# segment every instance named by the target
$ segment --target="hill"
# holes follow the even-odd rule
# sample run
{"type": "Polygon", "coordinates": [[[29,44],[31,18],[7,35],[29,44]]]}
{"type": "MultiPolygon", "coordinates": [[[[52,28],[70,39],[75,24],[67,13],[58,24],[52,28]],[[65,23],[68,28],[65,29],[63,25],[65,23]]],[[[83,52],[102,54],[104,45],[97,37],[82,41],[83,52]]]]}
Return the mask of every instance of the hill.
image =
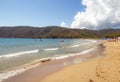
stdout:
{"type": "Polygon", "coordinates": [[[120,35],[120,29],[108,29],[96,30],[80,29],[75,29],[65,28],[57,26],[51,26],[38,28],[40,27],[21,26],[17,26],[15,27],[0,27],[0,38],[100,38],[105,37],[111,35],[120,35]]]}

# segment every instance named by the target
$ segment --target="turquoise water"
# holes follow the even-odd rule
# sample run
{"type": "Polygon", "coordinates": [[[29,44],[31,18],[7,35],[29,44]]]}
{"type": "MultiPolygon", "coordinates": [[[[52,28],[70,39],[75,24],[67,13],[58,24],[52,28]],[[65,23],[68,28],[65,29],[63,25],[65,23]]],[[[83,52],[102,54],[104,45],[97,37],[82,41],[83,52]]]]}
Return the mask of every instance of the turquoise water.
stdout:
{"type": "Polygon", "coordinates": [[[70,54],[79,53],[85,50],[89,49],[94,46],[95,42],[93,40],[83,39],[62,39],[63,40],[61,43],[61,39],[28,39],[24,38],[25,39],[17,38],[0,38],[0,72],[8,70],[30,62],[34,60],[48,57],[52,57],[65,55],[70,54]]]}

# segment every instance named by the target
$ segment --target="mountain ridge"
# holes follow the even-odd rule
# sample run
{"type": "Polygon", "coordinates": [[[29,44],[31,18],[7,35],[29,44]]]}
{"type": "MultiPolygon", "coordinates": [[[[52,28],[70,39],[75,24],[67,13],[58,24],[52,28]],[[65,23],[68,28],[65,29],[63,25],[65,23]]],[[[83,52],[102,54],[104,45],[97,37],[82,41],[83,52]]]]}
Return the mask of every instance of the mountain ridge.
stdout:
{"type": "Polygon", "coordinates": [[[112,34],[116,35],[114,34],[120,35],[120,29],[115,29],[111,28],[107,29],[97,30],[81,29],[74,29],[66,28],[58,26],[53,26],[41,27],[25,26],[7,26],[3,27],[0,27],[0,38],[102,38],[108,35],[114,35],[112,34]]]}

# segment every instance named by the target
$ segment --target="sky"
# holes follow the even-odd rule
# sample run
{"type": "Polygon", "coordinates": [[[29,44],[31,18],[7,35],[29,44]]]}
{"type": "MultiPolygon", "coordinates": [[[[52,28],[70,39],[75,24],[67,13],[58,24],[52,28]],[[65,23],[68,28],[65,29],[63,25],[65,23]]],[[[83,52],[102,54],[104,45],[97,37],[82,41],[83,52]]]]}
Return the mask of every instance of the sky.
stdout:
{"type": "Polygon", "coordinates": [[[0,0],[0,26],[15,26],[22,25],[27,26],[25,25],[32,26],[48,26],[55,25],[59,26],[64,21],[69,25],[70,25],[73,19],[75,14],[79,11],[82,11],[84,9],[82,5],[80,4],[81,0],[0,0]]]}
{"type": "Polygon", "coordinates": [[[71,28],[76,28],[85,29],[83,28],[90,29],[96,29],[115,28],[120,28],[120,8],[119,10],[120,4],[120,0],[0,0],[0,26],[35,26],[39,27],[48,26],[59,26],[71,28]]]}

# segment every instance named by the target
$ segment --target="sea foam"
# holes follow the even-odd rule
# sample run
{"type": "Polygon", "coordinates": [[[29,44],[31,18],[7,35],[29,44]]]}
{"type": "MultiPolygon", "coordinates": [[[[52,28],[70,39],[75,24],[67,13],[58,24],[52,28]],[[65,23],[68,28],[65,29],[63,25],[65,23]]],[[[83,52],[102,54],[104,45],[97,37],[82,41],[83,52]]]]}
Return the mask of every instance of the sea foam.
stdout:
{"type": "Polygon", "coordinates": [[[4,81],[3,80],[16,75],[21,73],[32,68],[34,68],[40,65],[40,63],[33,65],[33,63],[39,61],[37,60],[35,61],[31,63],[29,63],[32,65],[29,65],[29,64],[24,66],[20,68],[14,70],[8,71],[4,73],[1,73],[0,76],[0,82],[4,81]]]}
{"type": "Polygon", "coordinates": [[[94,46],[93,48],[86,50],[83,51],[79,53],[69,54],[64,55],[55,57],[52,58],[52,60],[64,59],[70,57],[80,55],[86,54],[92,51],[93,49],[94,51],[94,46]]]}
{"type": "Polygon", "coordinates": [[[58,48],[49,48],[45,49],[42,50],[46,51],[52,51],[60,49],[58,48]]]}
{"type": "Polygon", "coordinates": [[[81,45],[71,45],[73,46],[68,46],[71,47],[79,47],[81,45]]]}
{"type": "Polygon", "coordinates": [[[35,53],[39,52],[39,49],[35,49],[37,50],[24,51],[13,53],[5,55],[1,55],[0,58],[2,58],[6,57],[7,58],[17,56],[26,54],[35,53]]]}

